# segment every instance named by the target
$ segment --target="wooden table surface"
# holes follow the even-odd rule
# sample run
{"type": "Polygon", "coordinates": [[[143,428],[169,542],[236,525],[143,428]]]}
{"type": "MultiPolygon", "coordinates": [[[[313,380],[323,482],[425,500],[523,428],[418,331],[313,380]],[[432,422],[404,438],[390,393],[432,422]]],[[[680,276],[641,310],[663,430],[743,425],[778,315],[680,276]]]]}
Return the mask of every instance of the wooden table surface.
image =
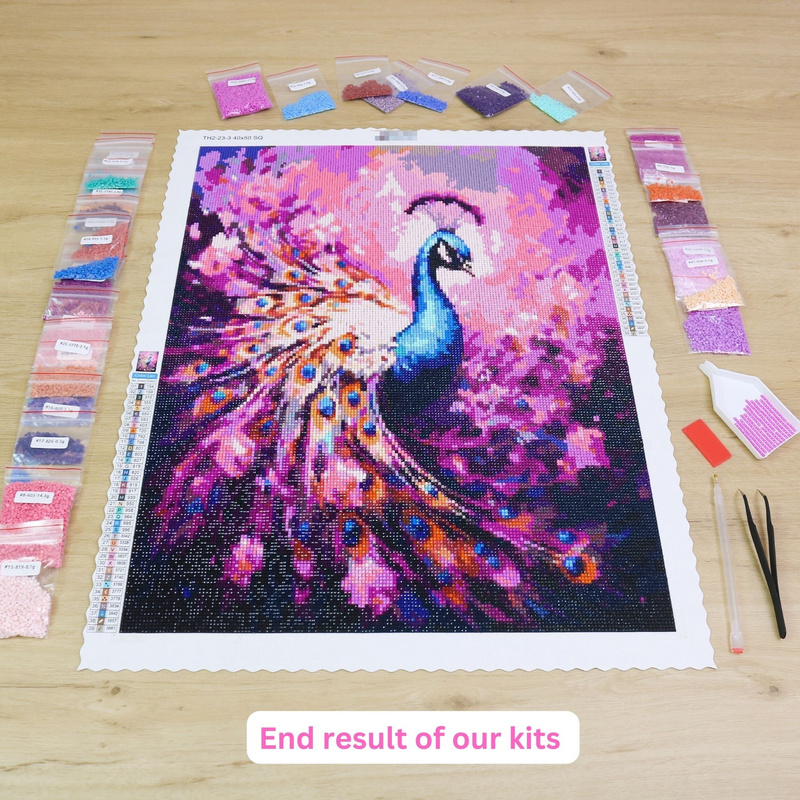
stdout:
{"type": "MultiPolygon", "coordinates": [[[[790,443],[762,462],[755,460],[712,412],[707,380],[696,367],[704,358],[685,351],[667,267],[658,245],[624,133],[626,125],[667,125],[681,128],[703,180],[707,203],[748,304],[743,313],[754,356],[714,357],[716,365],[758,375],[793,410],[800,413],[800,283],[798,209],[798,2],[708,0],[561,2],[442,0],[431,2],[211,2],[51,2],[4,0],[0,6],[2,190],[0,196],[3,344],[0,354],[3,406],[0,451],[10,456],[60,240],[92,142],[100,130],[152,130],[158,133],[123,277],[96,425],[57,589],[57,608],[47,640],[0,641],[0,797],[87,798],[102,794],[117,797],[458,798],[491,797],[714,798],[797,797],[800,642],[800,442],[790,443]],[[266,73],[316,61],[335,87],[334,55],[377,51],[413,61],[422,55],[465,64],[479,77],[504,62],[536,85],[575,67],[614,91],[615,98],[563,127],[606,130],[640,280],[692,531],[718,669],[699,671],[428,673],[77,673],[78,654],[127,376],[177,130],[221,127],[204,71],[258,59],[266,73]],[[571,767],[262,767],[249,763],[244,748],[245,722],[252,710],[267,709],[567,709],[580,716],[583,754],[571,767]],[[727,492],[746,653],[730,655],[723,578],[712,504],[709,467],[680,431],[698,416],[707,420],[734,454],[719,470],[727,492]],[[778,640],[766,590],[733,495],[735,488],[766,491],[772,502],[789,639],[778,640]]],[[[456,102],[443,118],[407,105],[391,116],[391,126],[495,129],[548,127],[546,118],[526,104],[487,122],[456,102]]],[[[361,103],[303,121],[310,127],[345,128],[383,124],[383,118],[361,103]]],[[[230,124],[242,128],[291,127],[272,110],[230,124]]]]}

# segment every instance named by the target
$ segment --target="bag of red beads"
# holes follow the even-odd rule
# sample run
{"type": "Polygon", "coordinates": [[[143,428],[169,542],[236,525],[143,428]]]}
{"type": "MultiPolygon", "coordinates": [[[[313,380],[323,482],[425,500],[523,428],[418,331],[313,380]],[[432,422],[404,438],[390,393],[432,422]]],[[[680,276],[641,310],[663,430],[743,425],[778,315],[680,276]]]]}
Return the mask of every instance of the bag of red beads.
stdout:
{"type": "Polygon", "coordinates": [[[389,72],[389,58],[384,55],[375,55],[371,56],[342,56],[335,59],[336,70],[341,100],[347,101],[369,97],[380,97],[392,95],[393,91],[391,85],[386,81],[386,77],[389,72]]]}

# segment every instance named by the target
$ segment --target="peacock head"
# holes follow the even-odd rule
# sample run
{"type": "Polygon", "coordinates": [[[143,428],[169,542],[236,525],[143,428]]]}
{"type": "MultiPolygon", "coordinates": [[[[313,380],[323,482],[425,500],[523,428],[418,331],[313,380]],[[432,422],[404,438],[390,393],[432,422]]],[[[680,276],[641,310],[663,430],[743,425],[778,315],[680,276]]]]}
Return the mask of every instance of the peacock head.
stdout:
{"type": "Polygon", "coordinates": [[[471,252],[467,243],[453,232],[448,230],[440,229],[430,236],[423,247],[427,252],[429,263],[432,270],[445,269],[468,272],[472,276],[471,252]]]}

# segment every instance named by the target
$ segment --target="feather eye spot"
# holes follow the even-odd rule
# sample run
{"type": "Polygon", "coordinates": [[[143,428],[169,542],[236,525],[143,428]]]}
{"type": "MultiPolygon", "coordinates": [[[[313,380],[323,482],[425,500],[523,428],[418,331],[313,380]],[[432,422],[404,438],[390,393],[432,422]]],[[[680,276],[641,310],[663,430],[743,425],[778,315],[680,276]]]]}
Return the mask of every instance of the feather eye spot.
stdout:
{"type": "Polygon", "coordinates": [[[509,506],[502,506],[498,511],[499,518],[506,520],[511,520],[515,519],[518,515],[517,510],[509,506]]]}
{"type": "Polygon", "coordinates": [[[307,304],[311,302],[314,296],[308,293],[304,293],[302,294],[301,294],[299,299],[301,304],[307,304]]]}
{"type": "Polygon", "coordinates": [[[314,365],[310,364],[306,364],[301,368],[300,373],[301,376],[304,380],[309,381],[313,380],[316,375],[316,369],[314,365]]]}
{"type": "Polygon", "coordinates": [[[321,399],[318,405],[319,412],[324,418],[328,418],[332,417],[335,411],[335,403],[331,398],[326,396],[321,399]]]}
{"type": "Polygon", "coordinates": [[[304,332],[309,328],[309,323],[305,320],[300,320],[294,323],[294,330],[300,333],[304,332]]]}
{"type": "Polygon", "coordinates": [[[579,556],[569,556],[562,560],[563,569],[571,576],[576,577],[582,575],[585,570],[585,563],[583,558],[579,556]]]}
{"type": "Polygon", "coordinates": [[[374,436],[377,432],[377,428],[374,422],[368,420],[363,426],[363,430],[364,434],[370,437],[374,436]]]}
{"type": "Polygon", "coordinates": [[[287,276],[290,280],[297,281],[301,280],[303,274],[298,270],[291,270],[287,272],[287,276]]]}
{"type": "Polygon", "coordinates": [[[438,497],[439,493],[438,489],[430,483],[426,483],[423,488],[426,493],[430,496],[435,498],[438,497]]]}
{"type": "Polygon", "coordinates": [[[424,541],[429,538],[431,533],[429,524],[422,518],[416,515],[412,515],[409,519],[408,524],[408,531],[413,538],[419,541],[424,541]]]}
{"type": "Polygon", "coordinates": [[[349,392],[347,396],[347,400],[348,404],[352,407],[357,407],[360,403],[361,396],[358,391],[353,390],[349,392]]]}
{"type": "Polygon", "coordinates": [[[203,362],[199,364],[195,367],[196,373],[201,375],[208,371],[210,366],[207,362],[203,362]]]}
{"type": "Polygon", "coordinates": [[[221,403],[226,397],[226,392],[220,389],[216,389],[211,395],[211,399],[217,403],[221,403]]]}
{"type": "Polygon", "coordinates": [[[361,525],[355,519],[346,519],[342,528],[344,544],[349,547],[355,547],[360,543],[362,531],[361,525]]]}
{"type": "Polygon", "coordinates": [[[346,353],[350,352],[353,347],[353,341],[348,338],[339,341],[339,348],[341,352],[346,353]]]}
{"type": "Polygon", "coordinates": [[[269,304],[269,298],[263,297],[259,297],[256,301],[256,306],[259,308],[266,308],[269,304]]]}
{"type": "Polygon", "coordinates": [[[190,514],[195,514],[202,513],[204,509],[203,506],[203,502],[201,498],[197,497],[192,499],[188,505],[186,511],[190,514]]]}
{"type": "Polygon", "coordinates": [[[273,377],[277,372],[277,367],[273,365],[273,366],[268,367],[265,374],[269,377],[273,377]]]}
{"type": "Polygon", "coordinates": [[[573,532],[566,530],[560,530],[557,534],[558,541],[564,544],[571,544],[575,539],[575,535],[573,532]]]}
{"type": "Polygon", "coordinates": [[[256,354],[260,351],[260,347],[256,344],[253,344],[248,347],[248,352],[256,354]]]}
{"type": "Polygon", "coordinates": [[[300,542],[304,544],[308,543],[310,538],[311,528],[309,521],[301,521],[297,526],[297,537],[300,542]]]}
{"type": "Polygon", "coordinates": [[[274,420],[267,420],[261,425],[261,430],[263,434],[268,434],[274,426],[274,420]]]}
{"type": "Polygon", "coordinates": [[[347,287],[348,286],[348,282],[345,278],[340,278],[336,280],[336,286],[343,289],[347,287]]]}

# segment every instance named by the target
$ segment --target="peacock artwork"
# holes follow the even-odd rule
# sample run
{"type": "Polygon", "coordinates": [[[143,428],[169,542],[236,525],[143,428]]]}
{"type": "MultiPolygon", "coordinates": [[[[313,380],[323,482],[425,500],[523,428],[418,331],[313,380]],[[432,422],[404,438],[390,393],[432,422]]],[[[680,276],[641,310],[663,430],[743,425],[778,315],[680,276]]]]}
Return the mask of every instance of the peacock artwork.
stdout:
{"type": "Polygon", "coordinates": [[[123,633],[313,633],[655,632],[676,630],[643,443],[585,147],[342,145],[316,146],[202,146],[197,164],[163,354],[120,629],[123,633]]]}

